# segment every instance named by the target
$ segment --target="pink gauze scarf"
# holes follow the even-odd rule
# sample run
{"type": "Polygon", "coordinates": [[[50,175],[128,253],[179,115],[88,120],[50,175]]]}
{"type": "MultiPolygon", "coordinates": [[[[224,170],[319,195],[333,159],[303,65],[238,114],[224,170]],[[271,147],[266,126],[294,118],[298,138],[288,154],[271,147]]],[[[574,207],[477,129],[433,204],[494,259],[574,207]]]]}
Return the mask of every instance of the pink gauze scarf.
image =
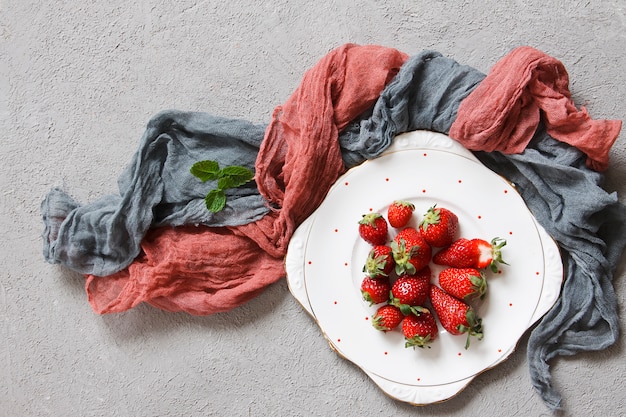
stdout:
{"type": "MultiPolygon", "coordinates": [[[[394,49],[377,46],[359,46],[348,44],[333,50],[305,74],[300,85],[284,105],[275,109],[256,162],[256,179],[260,193],[270,204],[272,211],[260,220],[243,226],[216,228],[188,226],[175,228],[163,227],[150,230],[142,242],[142,254],[126,269],[106,277],[86,276],[86,291],[93,310],[98,313],[123,312],[143,302],[168,311],[183,311],[196,315],[206,315],[229,310],[248,301],[269,285],[285,276],[284,259],[292,233],[319,205],[332,185],[344,170],[337,138],[340,131],[375,103],[384,88],[392,79],[409,56],[394,49]]],[[[531,139],[543,114],[548,131],[555,138],[575,146],[588,155],[590,165],[599,170],[607,168],[609,150],[616,139],[621,126],[619,121],[591,120],[585,110],[578,111],[571,100],[568,88],[568,75],[560,62],[532,48],[522,47],[514,50],[495,65],[484,81],[462,102],[449,134],[469,149],[510,153],[522,152],[531,139]]]]}
{"type": "Polygon", "coordinates": [[[505,153],[521,153],[532,138],[543,114],[548,135],[577,148],[588,156],[587,165],[600,172],[608,168],[609,152],[621,129],[621,121],[591,119],[584,107],[579,111],[570,97],[568,73],[561,62],[532,47],[523,46],[515,49],[496,64],[485,79],[460,105],[456,119],[448,135],[464,144],[468,149],[491,151],[498,150],[505,153]]]}

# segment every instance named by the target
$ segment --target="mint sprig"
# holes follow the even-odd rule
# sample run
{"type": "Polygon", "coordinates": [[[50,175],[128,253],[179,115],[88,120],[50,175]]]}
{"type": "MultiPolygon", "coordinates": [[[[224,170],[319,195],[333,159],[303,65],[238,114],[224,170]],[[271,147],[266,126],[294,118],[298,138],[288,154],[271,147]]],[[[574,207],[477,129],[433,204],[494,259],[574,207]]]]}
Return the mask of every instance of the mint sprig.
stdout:
{"type": "Polygon", "coordinates": [[[190,170],[191,174],[198,178],[203,182],[210,181],[217,181],[217,188],[209,191],[204,200],[208,210],[215,213],[220,211],[225,207],[226,201],[225,189],[236,188],[245,184],[253,179],[254,173],[248,168],[241,166],[228,166],[221,169],[218,162],[210,160],[205,160],[194,163],[190,170]]]}

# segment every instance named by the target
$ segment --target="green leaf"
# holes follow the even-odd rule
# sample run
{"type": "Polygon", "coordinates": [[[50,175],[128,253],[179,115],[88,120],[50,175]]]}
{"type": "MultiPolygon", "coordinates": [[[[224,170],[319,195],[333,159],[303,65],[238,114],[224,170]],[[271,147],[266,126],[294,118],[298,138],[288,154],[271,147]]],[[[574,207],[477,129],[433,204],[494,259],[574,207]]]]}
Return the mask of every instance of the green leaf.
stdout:
{"type": "Polygon", "coordinates": [[[220,171],[218,162],[210,160],[205,160],[194,163],[190,170],[191,173],[198,178],[203,182],[209,180],[213,180],[217,179],[220,171]]]}
{"type": "Polygon", "coordinates": [[[225,207],[226,201],[226,196],[224,190],[238,187],[250,181],[254,178],[254,172],[247,168],[242,166],[228,166],[221,170],[217,161],[208,160],[204,160],[195,163],[189,170],[192,174],[203,182],[210,180],[218,180],[217,189],[211,190],[204,199],[207,209],[212,212],[219,212],[225,207]]]}
{"type": "Polygon", "coordinates": [[[241,166],[229,166],[222,169],[219,173],[220,181],[223,180],[224,186],[218,185],[218,187],[223,189],[230,188],[235,188],[240,186],[252,180],[255,174],[249,169],[245,167],[241,166]]]}
{"type": "Polygon", "coordinates": [[[226,201],[226,195],[222,189],[214,189],[209,192],[205,198],[205,203],[208,210],[215,213],[221,211],[225,207],[226,201]]]}
{"type": "Polygon", "coordinates": [[[404,304],[398,304],[398,306],[403,315],[408,316],[406,315],[412,314],[412,310],[410,305],[404,304]]]}
{"type": "Polygon", "coordinates": [[[218,179],[218,188],[223,190],[237,187],[236,183],[235,182],[232,178],[228,177],[223,177],[218,179]]]}

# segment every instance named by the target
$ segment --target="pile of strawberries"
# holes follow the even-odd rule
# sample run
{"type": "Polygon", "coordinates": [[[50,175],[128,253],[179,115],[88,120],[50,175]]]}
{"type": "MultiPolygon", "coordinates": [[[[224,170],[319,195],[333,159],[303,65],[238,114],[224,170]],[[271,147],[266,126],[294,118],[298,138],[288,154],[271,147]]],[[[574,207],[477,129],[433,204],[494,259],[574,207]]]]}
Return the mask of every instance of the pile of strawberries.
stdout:
{"type": "Polygon", "coordinates": [[[479,238],[470,239],[457,237],[459,226],[457,215],[445,208],[434,205],[422,217],[417,228],[408,226],[416,207],[408,201],[394,201],[387,208],[387,220],[381,213],[368,213],[359,222],[359,236],[372,245],[363,268],[366,275],[360,287],[363,299],[373,305],[380,305],[373,317],[372,323],[376,329],[386,332],[400,328],[404,336],[406,347],[426,347],[438,337],[436,314],[442,327],[452,335],[467,335],[465,349],[469,347],[472,335],[480,340],[483,336],[482,322],[469,302],[484,299],[487,289],[486,268],[496,272],[500,263],[506,263],[502,260],[501,249],[507,242],[497,237],[489,242],[479,238]],[[431,262],[444,267],[439,274],[439,287],[431,282],[431,262]],[[399,231],[393,239],[389,239],[390,226],[399,231]]]}

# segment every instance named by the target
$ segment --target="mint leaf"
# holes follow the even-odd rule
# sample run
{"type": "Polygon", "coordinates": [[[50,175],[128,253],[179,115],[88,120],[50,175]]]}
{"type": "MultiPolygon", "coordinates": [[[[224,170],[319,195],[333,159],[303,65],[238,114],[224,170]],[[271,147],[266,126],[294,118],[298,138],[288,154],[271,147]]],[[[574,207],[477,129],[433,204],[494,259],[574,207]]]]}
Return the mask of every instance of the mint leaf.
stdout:
{"type": "Polygon", "coordinates": [[[208,210],[215,213],[221,211],[225,207],[226,201],[226,195],[222,189],[214,189],[209,192],[205,198],[205,203],[208,210]]]}
{"type": "Polygon", "coordinates": [[[236,182],[230,177],[223,177],[218,180],[218,188],[225,190],[223,189],[233,188],[237,187],[236,182]]]}
{"type": "Polygon", "coordinates": [[[205,160],[197,162],[190,168],[190,172],[203,182],[210,180],[218,180],[217,188],[210,191],[205,198],[205,203],[208,210],[215,213],[220,211],[225,207],[226,201],[225,189],[234,188],[238,187],[250,181],[254,178],[254,173],[248,168],[241,166],[228,166],[221,170],[217,161],[205,160]]]}
{"type": "Polygon", "coordinates": [[[228,166],[219,171],[220,180],[225,180],[224,183],[225,186],[217,186],[222,189],[229,188],[233,188],[238,187],[252,180],[255,174],[249,169],[245,167],[241,166],[228,166]]]}
{"type": "Polygon", "coordinates": [[[202,182],[206,182],[208,180],[213,180],[217,179],[220,172],[219,165],[216,161],[205,160],[197,162],[191,167],[190,172],[195,176],[201,180],[202,182]]]}

